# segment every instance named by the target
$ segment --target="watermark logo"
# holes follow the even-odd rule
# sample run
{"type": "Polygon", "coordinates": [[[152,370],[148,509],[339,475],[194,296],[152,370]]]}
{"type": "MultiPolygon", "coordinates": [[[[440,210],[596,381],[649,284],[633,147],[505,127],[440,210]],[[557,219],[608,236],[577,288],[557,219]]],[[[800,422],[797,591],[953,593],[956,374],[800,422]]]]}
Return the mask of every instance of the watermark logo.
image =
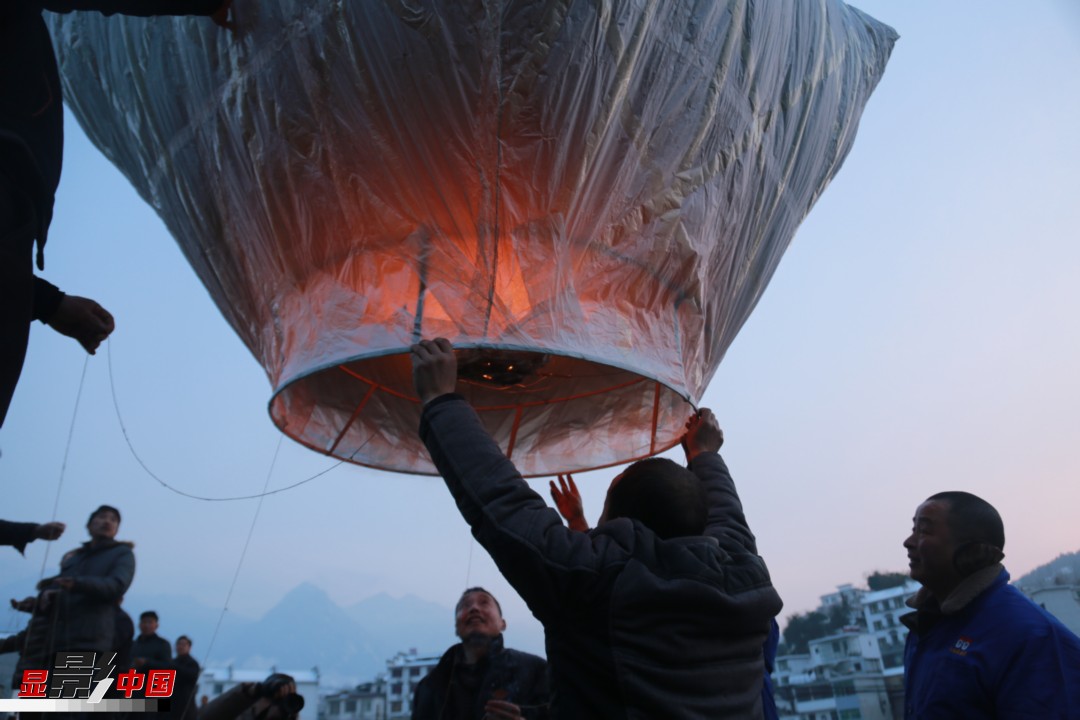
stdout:
{"type": "Polygon", "coordinates": [[[121,672],[113,678],[115,671],[115,654],[103,655],[101,664],[97,664],[98,654],[91,652],[59,652],[55,656],[52,670],[38,669],[24,669],[19,686],[19,697],[9,700],[0,700],[0,712],[155,712],[165,707],[159,707],[159,699],[171,698],[174,689],[176,670],[152,669],[144,673],[132,669],[121,672]],[[105,697],[114,684],[118,697],[105,697]]]}

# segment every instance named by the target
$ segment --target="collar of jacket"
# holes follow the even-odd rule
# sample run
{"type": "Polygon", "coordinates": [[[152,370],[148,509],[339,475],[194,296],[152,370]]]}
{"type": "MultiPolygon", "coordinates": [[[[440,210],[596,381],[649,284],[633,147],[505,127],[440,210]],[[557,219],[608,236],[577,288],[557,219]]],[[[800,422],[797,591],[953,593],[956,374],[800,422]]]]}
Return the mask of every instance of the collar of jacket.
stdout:
{"type": "Polygon", "coordinates": [[[941,603],[924,587],[920,588],[917,593],[907,600],[906,604],[916,611],[899,617],[900,621],[911,630],[925,631],[941,616],[955,615],[963,610],[973,601],[995,583],[1004,570],[1002,563],[996,563],[973,573],[960,582],[954,590],[941,603]]]}
{"type": "Polygon", "coordinates": [[[92,544],[92,540],[84,542],[77,549],[71,552],[94,552],[109,549],[121,545],[133,548],[135,544],[131,541],[118,541],[114,539],[103,542],[95,547],[92,544]]]}
{"type": "MultiPolygon", "coordinates": [[[[504,650],[503,639],[503,635],[500,634],[492,638],[490,645],[489,652],[481,661],[488,660],[500,653],[504,650]]],[[[460,642],[451,647],[448,653],[452,658],[455,664],[465,664],[464,659],[464,643],[460,642]]]]}

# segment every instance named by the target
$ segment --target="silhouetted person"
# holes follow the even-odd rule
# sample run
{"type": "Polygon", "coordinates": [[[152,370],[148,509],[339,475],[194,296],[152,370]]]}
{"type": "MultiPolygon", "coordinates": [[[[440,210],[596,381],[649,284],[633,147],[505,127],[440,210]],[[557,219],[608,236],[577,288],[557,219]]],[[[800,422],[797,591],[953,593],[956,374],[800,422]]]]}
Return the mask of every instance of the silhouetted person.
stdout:
{"type": "Polygon", "coordinates": [[[225,23],[222,11],[230,0],[3,0],[0,4],[0,423],[2,427],[23,366],[31,321],[38,319],[79,342],[91,355],[114,328],[113,317],[95,301],[63,293],[33,273],[34,246],[36,241],[38,270],[44,269],[44,248],[52,217],[55,193],[60,179],[63,148],[62,91],[52,43],[42,15],[43,10],[62,12],[86,10],[142,16],[165,15],[215,15],[216,22],[225,23]]]}

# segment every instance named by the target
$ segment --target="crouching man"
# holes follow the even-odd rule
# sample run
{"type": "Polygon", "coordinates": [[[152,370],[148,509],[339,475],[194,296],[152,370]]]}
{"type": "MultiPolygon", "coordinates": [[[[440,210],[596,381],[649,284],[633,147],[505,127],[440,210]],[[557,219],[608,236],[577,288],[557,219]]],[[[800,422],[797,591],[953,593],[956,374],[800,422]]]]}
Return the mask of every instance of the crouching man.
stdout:
{"type": "Polygon", "coordinates": [[[219,696],[201,708],[198,714],[198,720],[296,720],[305,704],[303,696],[296,693],[295,681],[291,676],[281,673],[273,673],[260,683],[248,682],[240,684],[219,696]]]}

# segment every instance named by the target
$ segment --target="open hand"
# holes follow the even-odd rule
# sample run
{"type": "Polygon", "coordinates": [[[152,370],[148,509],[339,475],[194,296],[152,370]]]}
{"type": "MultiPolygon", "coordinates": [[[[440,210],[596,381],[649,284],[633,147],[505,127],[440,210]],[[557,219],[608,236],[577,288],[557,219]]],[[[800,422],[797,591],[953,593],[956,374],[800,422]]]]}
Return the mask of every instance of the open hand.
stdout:
{"type": "Polygon", "coordinates": [[[588,531],[589,527],[584,517],[583,506],[579,490],[570,474],[560,475],[558,477],[559,486],[553,481],[549,481],[550,492],[557,509],[566,521],[570,529],[581,532],[588,531]]]}

